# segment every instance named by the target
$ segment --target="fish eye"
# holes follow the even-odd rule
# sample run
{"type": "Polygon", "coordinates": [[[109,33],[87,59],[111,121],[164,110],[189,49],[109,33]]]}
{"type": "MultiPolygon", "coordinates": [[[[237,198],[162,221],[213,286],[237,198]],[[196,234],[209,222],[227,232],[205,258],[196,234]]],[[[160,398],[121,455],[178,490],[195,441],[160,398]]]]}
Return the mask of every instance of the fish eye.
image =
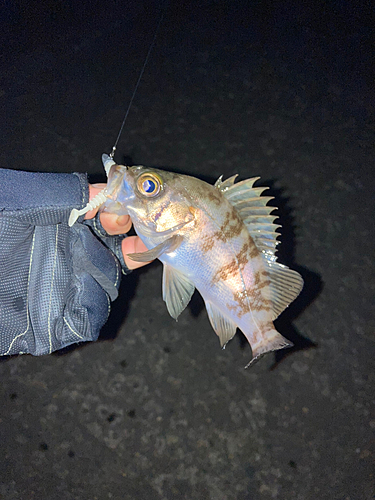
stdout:
{"type": "Polygon", "coordinates": [[[140,194],[149,197],[153,197],[158,195],[162,189],[163,185],[162,181],[158,175],[149,173],[145,173],[140,176],[137,181],[137,188],[140,194]]]}

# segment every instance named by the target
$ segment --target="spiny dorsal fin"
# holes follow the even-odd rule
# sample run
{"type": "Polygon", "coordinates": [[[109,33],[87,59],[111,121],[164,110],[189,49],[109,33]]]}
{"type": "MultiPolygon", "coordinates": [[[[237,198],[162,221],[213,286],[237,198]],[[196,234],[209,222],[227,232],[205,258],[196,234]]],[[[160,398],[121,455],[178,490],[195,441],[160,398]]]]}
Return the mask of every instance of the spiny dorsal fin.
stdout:
{"type": "Polygon", "coordinates": [[[216,181],[214,186],[216,187],[223,192],[233,185],[238,174],[235,174],[223,182],[222,180],[223,176],[221,175],[216,181]]]}
{"type": "Polygon", "coordinates": [[[223,182],[221,176],[218,180],[215,185],[219,188],[230,203],[235,207],[246,226],[257,247],[260,251],[275,254],[276,248],[279,242],[277,239],[280,234],[276,230],[282,226],[273,223],[277,217],[270,214],[277,207],[270,207],[266,204],[274,198],[267,196],[261,196],[264,191],[268,189],[267,187],[254,187],[254,183],[261,177],[254,177],[234,184],[235,175],[223,182]]]}

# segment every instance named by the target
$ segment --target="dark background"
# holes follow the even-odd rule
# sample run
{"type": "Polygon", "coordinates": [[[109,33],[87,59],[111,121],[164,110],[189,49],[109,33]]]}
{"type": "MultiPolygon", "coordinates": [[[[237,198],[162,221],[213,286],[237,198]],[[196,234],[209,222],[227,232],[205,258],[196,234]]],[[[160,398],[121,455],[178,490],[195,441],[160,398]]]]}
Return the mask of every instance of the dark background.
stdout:
{"type": "MultiPolygon", "coordinates": [[[[270,186],[284,226],[279,260],[298,270],[306,280],[303,293],[276,323],[280,332],[295,343],[294,349],[266,357],[249,370],[244,370],[251,353],[239,333],[222,352],[198,296],[176,324],[169,316],[161,297],[161,265],[156,263],[123,279],[122,291],[99,341],[41,358],[22,356],[0,361],[0,499],[72,499],[333,500],[368,500],[374,498],[374,277],[374,169],[373,7],[371,2],[257,2],[187,1],[170,3],[117,150],[116,159],[183,172],[214,182],[219,175],[262,176],[261,184],[270,186]]],[[[160,15],[159,2],[8,2],[2,3],[0,43],[1,167],[52,172],[88,171],[91,181],[104,180],[100,154],[111,151],[160,15]]]]}

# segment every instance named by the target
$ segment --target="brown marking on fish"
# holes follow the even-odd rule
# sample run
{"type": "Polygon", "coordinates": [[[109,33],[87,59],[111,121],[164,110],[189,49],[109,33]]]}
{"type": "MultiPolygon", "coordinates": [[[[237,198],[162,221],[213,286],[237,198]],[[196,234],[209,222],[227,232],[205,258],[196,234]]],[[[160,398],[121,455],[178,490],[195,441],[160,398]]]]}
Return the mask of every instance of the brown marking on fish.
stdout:
{"type": "Polygon", "coordinates": [[[215,204],[215,205],[219,205],[223,202],[223,197],[222,193],[218,189],[211,186],[204,185],[203,187],[202,185],[202,192],[201,196],[204,197],[215,204]]]}
{"type": "Polygon", "coordinates": [[[255,271],[253,276],[254,282],[252,289],[248,293],[249,297],[251,297],[251,307],[253,311],[260,311],[262,310],[267,311],[271,310],[271,304],[269,300],[263,295],[262,290],[268,286],[270,286],[271,282],[267,272],[263,269],[261,270],[255,271]]]}
{"type": "Polygon", "coordinates": [[[257,270],[254,274],[254,285],[255,287],[260,285],[261,279],[260,272],[258,271],[257,270]]]}
{"type": "Polygon", "coordinates": [[[208,184],[204,183],[196,183],[194,187],[194,193],[199,199],[208,200],[218,206],[222,204],[223,196],[221,192],[216,188],[208,184]]]}
{"type": "Polygon", "coordinates": [[[269,286],[271,282],[266,271],[258,271],[254,273],[254,285],[250,288],[246,290],[233,292],[233,299],[236,305],[226,304],[227,308],[234,313],[240,318],[251,311],[269,311],[272,309],[270,301],[263,296],[261,290],[267,286],[269,286]]]}
{"type": "Polygon", "coordinates": [[[271,307],[269,303],[261,294],[258,290],[254,289],[247,293],[238,291],[233,293],[233,298],[237,305],[235,306],[227,304],[228,309],[232,311],[240,318],[251,311],[271,311],[271,307]]]}
{"type": "Polygon", "coordinates": [[[269,301],[267,301],[260,295],[256,298],[259,299],[253,302],[251,302],[251,306],[253,311],[264,311],[268,312],[272,310],[272,307],[269,305],[269,301]]]}
{"type": "Polygon", "coordinates": [[[213,235],[209,236],[205,236],[202,238],[202,242],[201,249],[203,253],[205,253],[211,250],[213,250],[212,249],[214,245],[217,240],[215,236],[213,235]]]}
{"type": "Polygon", "coordinates": [[[216,283],[222,280],[225,281],[229,278],[229,276],[237,273],[239,269],[236,259],[232,259],[229,264],[227,264],[221,267],[215,274],[212,280],[213,283],[216,283]]]}
{"type": "Polygon", "coordinates": [[[216,242],[220,241],[225,243],[231,239],[239,236],[244,228],[243,222],[234,209],[230,210],[232,211],[227,211],[224,221],[219,230],[215,231],[210,235],[204,236],[202,239],[202,244],[201,248],[204,253],[208,252],[212,249],[216,242]]]}
{"type": "Polygon", "coordinates": [[[249,261],[248,259],[249,243],[245,242],[247,243],[244,243],[240,251],[236,256],[238,263],[240,269],[244,268],[245,266],[249,261]]]}
{"type": "Polygon", "coordinates": [[[206,193],[207,198],[215,204],[219,206],[222,202],[222,196],[221,192],[216,192],[213,190],[208,190],[206,193]]]}
{"type": "Polygon", "coordinates": [[[237,305],[235,305],[228,303],[226,305],[227,308],[232,312],[239,318],[240,318],[245,314],[249,312],[250,310],[247,293],[246,290],[242,292],[240,291],[233,292],[233,299],[236,304],[237,305]]]}
{"type": "Polygon", "coordinates": [[[217,236],[221,241],[226,242],[231,239],[240,235],[242,230],[243,230],[244,224],[242,220],[233,207],[232,210],[227,212],[225,219],[221,227],[220,226],[220,231],[217,232],[217,236]]]}
{"type": "Polygon", "coordinates": [[[251,239],[251,245],[248,246],[250,246],[249,257],[250,259],[254,259],[258,257],[259,257],[260,253],[259,250],[256,245],[254,241],[249,234],[249,238],[251,239]]]}
{"type": "Polygon", "coordinates": [[[264,282],[255,287],[254,286],[251,303],[252,310],[257,311],[268,311],[272,310],[270,301],[264,297],[261,291],[262,289],[270,284],[270,281],[268,281],[264,280],[264,282]]]}
{"type": "Polygon", "coordinates": [[[235,258],[234,258],[227,264],[221,267],[215,274],[212,280],[213,283],[219,282],[221,280],[226,281],[231,275],[235,274],[240,271],[245,267],[248,262],[248,258],[247,254],[249,249],[249,243],[244,243],[241,249],[238,253],[235,258]]]}
{"type": "Polygon", "coordinates": [[[244,228],[244,225],[242,221],[234,210],[227,212],[225,219],[220,229],[216,231],[209,235],[203,236],[202,241],[201,249],[203,253],[210,251],[214,246],[216,242],[220,241],[225,243],[233,238],[239,236],[244,228]]]}
{"type": "Polygon", "coordinates": [[[270,280],[268,275],[269,274],[264,271],[256,271],[254,275],[254,286],[259,290],[260,290],[271,284],[271,280],[270,280]]]}
{"type": "Polygon", "coordinates": [[[231,306],[231,309],[236,311],[236,314],[238,318],[240,318],[251,311],[249,299],[250,299],[248,292],[245,290],[241,292],[239,291],[233,292],[233,298],[237,305],[237,307],[231,306]]]}

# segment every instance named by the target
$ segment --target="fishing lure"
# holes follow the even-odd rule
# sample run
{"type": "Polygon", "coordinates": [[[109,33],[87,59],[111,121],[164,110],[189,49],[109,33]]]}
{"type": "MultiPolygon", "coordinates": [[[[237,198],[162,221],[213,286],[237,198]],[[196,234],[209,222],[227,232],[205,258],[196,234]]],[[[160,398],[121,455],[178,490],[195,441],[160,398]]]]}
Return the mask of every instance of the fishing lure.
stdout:
{"type": "MultiPolygon", "coordinates": [[[[108,188],[106,187],[101,191],[90,201],[86,205],[83,209],[73,209],[70,214],[68,224],[71,228],[73,226],[79,217],[85,214],[90,211],[100,207],[106,202],[108,195],[108,188]]],[[[103,164],[107,177],[107,179],[112,165],[116,163],[107,155],[103,155],[103,164]]]]}

